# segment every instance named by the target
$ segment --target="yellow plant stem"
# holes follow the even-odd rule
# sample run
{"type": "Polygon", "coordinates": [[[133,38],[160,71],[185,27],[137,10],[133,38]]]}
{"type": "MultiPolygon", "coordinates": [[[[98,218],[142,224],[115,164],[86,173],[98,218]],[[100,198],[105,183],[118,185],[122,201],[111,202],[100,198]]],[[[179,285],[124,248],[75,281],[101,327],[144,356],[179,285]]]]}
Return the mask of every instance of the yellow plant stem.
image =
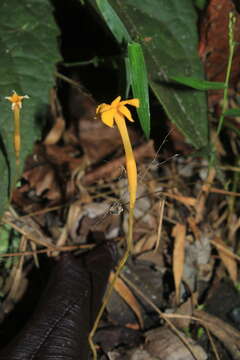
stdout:
{"type": "Polygon", "coordinates": [[[120,118],[115,120],[120,133],[122,139],[126,157],[126,164],[128,180],[129,193],[130,199],[129,198],[130,208],[134,209],[136,199],[137,185],[137,172],[136,163],[133,152],[126,125],[124,118],[120,118]]]}
{"type": "Polygon", "coordinates": [[[129,194],[130,198],[129,205],[128,232],[126,242],[126,250],[117,267],[112,281],[107,290],[92,329],[89,335],[89,344],[92,351],[93,356],[93,360],[97,360],[97,352],[93,340],[94,335],[97,329],[103,313],[108,303],[113,291],[115,283],[127,260],[132,250],[133,234],[134,208],[136,199],[137,183],[137,171],[136,164],[132,148],[127,129],[124,117],[119,117],[116,121],[123,142],[126,158],[126,164],[128,179],[129,194]]]}
{"type": "Polygon", "coordinates": [[[14,145],[16,161],[16,165],[17,169],[19,169],[20,157],[21,137],[20,132],[20,111],[22,107],[22,103],[23,99],[29,99],[29,95],[18,95],[13,89],[13,94],[4,98],[11,102],[11,108],[13,112],[14,122],[14,145]]]}
{"type": "Polygon", "coordinates": [[[20,149],[21,145],[20,128],[20,110],[18,106],[16,106],[13,111],[14,123],[14,146],[16,159],[16,163],[17,167],[19,165],[20,149]]]}
{"type": "Polygon", "coordinates": [[[105,294],[104,299],[94,323],[93,327],[90,333],[89,334],[89,344],[92,352],[93,358],[93,360],[97,360],[97,353],[94,342],[93,343],[93,338],[97,329],[102,316],[105,309],[109,301],[113,291],[115,284],[115,283],[123,268],[130,254],[132,249],[133,227],[134,212],[134,208],[129,208],[128,230],[127,241],[127,246],[125,252],[118,265],[115,272],[114,277],[105,294]]]}

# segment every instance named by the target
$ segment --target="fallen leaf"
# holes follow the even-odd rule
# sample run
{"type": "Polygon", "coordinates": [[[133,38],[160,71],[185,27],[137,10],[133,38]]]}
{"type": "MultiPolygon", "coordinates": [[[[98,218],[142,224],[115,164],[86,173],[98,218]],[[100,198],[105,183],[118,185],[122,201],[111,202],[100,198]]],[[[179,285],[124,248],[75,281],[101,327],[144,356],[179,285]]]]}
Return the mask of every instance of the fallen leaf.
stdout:
{"type": "Polygon", "coordinates": [[[178,223],[174,226],[172,234],[175,239],[174,241],[173,260],[173,272],[175,285],[176,293],[176,302],[178,303],[180,299],[180,286],[182,278],[184,265],[185,240],[186,230],[186,226],[182,224],[178,223]]]}
{"type": "Polygon", "coordinates": [[[220,257],[230,276],[233,282],[236,283],[238,278],[237,274],[237,260],[231,256],[228,252],[230,251],[229,249],[222,240],[218,237],[217,237],[214,239],[217,244],[221,245],[221,247],[217,247],[218,252],[220,257]],[[226,251],[223,250],[226,249],[226,251]],[[222,247],[223,249],[220,248],[222,247]]]}
{"type": "MultiPolygon", "coordinates": [[[[121,278],[118,277],[115,282],[114,287],[115,290],[130,307],[134,312],[139,322],[141,328],[145,327],[144,326],[140,308],[140,306],[137,300],[133,294],[128,287],[121,278]]],[[[110,282],[112,281],[114,276],[113,272],[111,272],[110,277],[110,282]]]]}
{"type": "Polygon", "coordinates": [[[152,235],[148,236],[147,235],[143,237],[138,241],[134,247],[133,252],[133,254],[137,254],[152,250],[156,245],[157,241],[157,235],[155,234],[150,234],[152,235]]]}
{"type": "Polygon", "coordinates": [[[47,135],[44,140],[44,144],[46,145],[50,145],[55,144],[59,141],[63,134],[65,129],[65,120],[63,116],[61,107],[59,102],[57,98],[56,91],[55,89],[52,89],[51,93],[52,97],[51,102],[51,110],[54,120],[54,124],[53,126],[47,135]]]}
{"type": "Polygon", "coordinates": [[[165,326],[146,332],[146,343],[144,347],[151,355],[155,359],[159,358],[166,360],[177,360],[181,359],[188,360],[207,360],[207,355],[201,346],[200,346],[192,339],[186,337],[182,332],[181,335],[187,343],[185,345],[177,335],[166,326],[165,326]],[[161,354],[161,357],[158,356],[161,354]]]}

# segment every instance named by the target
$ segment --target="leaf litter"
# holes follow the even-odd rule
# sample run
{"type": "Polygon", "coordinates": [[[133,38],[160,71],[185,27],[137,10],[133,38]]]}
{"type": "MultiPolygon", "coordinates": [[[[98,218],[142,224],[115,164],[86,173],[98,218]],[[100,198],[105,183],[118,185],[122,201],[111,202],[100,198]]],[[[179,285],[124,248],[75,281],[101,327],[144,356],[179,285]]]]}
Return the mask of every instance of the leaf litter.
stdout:
{"type": "MultiPolygon", "coordinates": [[[[224,280],[227,271],[232,281],[237,284],[237,268],[240,258],[235,252],[238,232],[240,224],[237,218],[229,215],[228,197],[236,199],[240,194],[223,188],[223,183],[218,173],[213,171],[207,176],[207,162],[195,156],[191,157],[174,130],[157,152],[152,141],[145,142],[136,130],[131,130],[131,137],[135,145],[135,155],[138,162],[140,184],[135,218],[133,256],[129,260],[121,280],[117,283],[114,301],[110,301],[100,334],[106,338],[109,324],[118,346],[123,336],[116,324],[123,329],[147,330],[155,327],[155,333],[145,333],[145,346],[141,349],[133,339],[131,358],[145,354],[151,359],[159,352],[169,351],[172,359],[176,352],[183,352],[185,357],[202,359],[206,357],[203,350],[194,355],[186,349],[195,345],[187,337],[180,343],[159,319],[181,320],[175,325],[181,332],[186,331],[186,326],[204,327],[231,353],[233,360],[238,358],[240,332],[227,324],[228,320],[209,314],[207,310],[208,292],[215,288],[214,279],[224,280]],[[171,152],[168,142],[174,142],[175,137],[180,144],[181,157],[171,152]],[[206,311],[198,310],[198,301],[206,305],[206,311]],[[164,309],[164,313],[153,314],[156,308],[164,309]],[[164,200],[164,210],[160,217],[160,209],[164,200]],[[131,281],[136,288],[130,286],[131,281]]],[[[15,254],[18,260],[12,268],[5,270],[5,277],[1,278],[3,299],[1,316],[10,311],[25,291],[26,283],[25,263],[34,256],[37,265],[37,252],[43,252],[54,257],[62,251],[83,251],[104,237],[118,243],[119,252],[123,251],[123,235],[126,231],[127,212],[124,207],[128,202],[123,154],[120,150],[120,140],[115,130],[104,127],[95,117],[96,101],[79,85],[70,89],[70,119],[65,119],[56,91],[52,92],[48,129],[43,139],[35,145],[34,153],[27,159],[21,181],[12,198],[13,212],[5,212],[3,219],[4,223],[11,226],[22,235],[22,242],[15,254]]],[[[124,347],[119,346],[118,353],[130,356],[124,347]]],[[[214,341],[207,351],[217,354],[214,341]]],[[[1,260],[1,267],[5,264],[6,257],[1,260]]],[[[214,5],[214,1],[210,1],[209,8],[214,5]]],[[[112,352],[111,343],[106,345],[112,352]]],[[[225,147],[220,142],[219,149],[225,147]]],[[[214,64],[216,60],[207,59],[214,64]]],[[[10,250],[3,250],[4,255],[10,250]]]]}
{"type": "MultiPolygon", "coordinates": [[[[92,142],[101,147],[102,138],[99,145],[99,125],[95,126],[94,109],[96,105],[88,93],[86,102],[93,105],[84,112],[84,139],[82,145],[80,131],[76,133],[75,128],[81,128],[81,117],[77,119],[77,124],[71,124],[71,130],[63,124],[64,118],[59,107],[56,113],[56,96],[54,94],[52,107],[53,125],[44,140],[35,146],[35,152],[27,159],[21,185],[13,193],[13,205],[16,210],[15,215],[8,213],[4,215],[5,221],[23,234],[25,238],[35,242],[38,248],[45,247],[48,254],[53,255],[66,246],[76,245],[80,249],[88,244],[88,239],[91,233],[97,242],[99,234],[115,241],[120,239],[120,252],[122,235],[126,230],[126,220],[128,215],[124,204],[128,203],[128,197],[123,155],[119,152],[119,142],[115,140],[114,130],[109,134],[108,145],[102,149],[102,154],[89,150],[92,142]],[[100,159],[106,155],[110,158],[102,164],[100,159]],[[87,127],[87,121],[90,125],[90,131],[87,127]],[[113,172],[109,170],[113,164],[113,172]],[[88,140],[87,132],[91,134],[88,140]]],[[[133,257],[123,273],[138,286],[159,308],[171,306],[175,309],[177,304],[185,295],[184,282],[189,287],[189,291],[201,295],[200,283],[205,282],[205,286],[209,286],[214,264],[209,254],[212,242],[216,241],[210,225],[217,219],[217,204],[224,198],[224,194],[210,193],[216,174],[212,174],[210,179],[206,177],[206,163],[196,158],[186,158],[168,154],[164,148],[168,139],[156,154],[152,141],[145,143],[136,132],[131,135],[137,144],[135,152],[138,162],[140,183],[135,215],[134,244],[133,257]],[[169,296],[174,293],[174,286],[169,284],[167,290],[164,284],[164,277],[170,271],[175,282],[175,299],[169,296]],[[164,212],[159,220],[159,206],[164,198],[165,203],[164,212]],[[200,245],[209,250],[200,253],[200,245]],[[212,206],[206,205],[211,195],[212,206]],[[163,297],[168,294],[168,301],[163,297]]],[[[108,319],[114,322],[120,321],[121,326],[129,326],[129,318],[133,327],[150,328],[156,321],[154,316],[148,317],[153,310],[141,297],[119,280],[115,289],[124,300],[121,306],[115,294],[114,302],[110,301],[108,308],[108,319]],[[120,307],[124,313],[119,320],[120,307]]],[[[236,267],[236,258],[229,255],[230,249],[225,246],[226,251],[219,250],[219,255],[232,277],[236,267]]],[[[13,294],[20,274],[14,280],[3,307],[7,312],[10,296],[13,303],[20,297],[13,294]]],[[[30,255],[20,258],[21,269],[23,258],[28,259],[30,255]]],[[[23,282],[18,291],[24,291],[23,282]]],[[[25,241],[25,248],[31,245],[25,241]]],[[[24,253],[23,248],[18,249],[24,253]]]]}

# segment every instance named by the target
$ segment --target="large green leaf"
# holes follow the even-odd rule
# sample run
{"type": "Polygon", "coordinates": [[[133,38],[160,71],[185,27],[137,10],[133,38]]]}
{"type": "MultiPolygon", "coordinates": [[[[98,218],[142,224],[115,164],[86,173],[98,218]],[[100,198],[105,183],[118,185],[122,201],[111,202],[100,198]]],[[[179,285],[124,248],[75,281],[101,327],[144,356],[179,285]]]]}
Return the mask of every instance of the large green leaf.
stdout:
{"type": "Polygon", "coordinates": [[[96,3],[101,13],[101,14],[108,25],[108,26],[116,38],[119,43],[121,44],[125,43],[126,44],[131,41],[131,39],[129,35],[122,22],[110,5],[107,0],[96,0],[96,3]]]}
{"type": "Polygon", "coordinates": [[[172,84],[169,79],[174,76],[195,77],[193,78],[203,79],[203,70],[198,56],[197,49],[198,42],[197,33],[197,15],[192,0],[147,0],[143,1],[129,0],[108,0],[124,24],[130,34],[131,38],[141,43],[143,48],[148,71],[150,84],[156,96],[160,101],[169,117],[185,135],[188,141],[197,148],[205,147],[208,142],[208,132],[207,111],[206,94],[180,86],[172,84]]]}
{"type": "Polygon", "coordinates": [[[55,64],[60,58],[58,54],[57,41],[58,30],[55,24],[52,12],[52,8],[48,0],[14,0],[8,1],[2,0],[0,3],[0,94],[1,98],[0,117],[0,163],[1,181],[0,204],[0,215],[1,215],[8,201],[10,191],[21,171],[26,156],[31,150],[34,142],[39,135],[41,128],[41,124],[36,122],[36,114],[43,109],[49,101],[49,91],[54,82],[54,72],[55,64]],[[13,115],[10,104],[4,97],[12,94],[13,89],[20,95],[28,94],[30,98],[24,101],[21,113],[21,142],[20,165],[17,170],[13,144],[13,134],[14,130],[13,121],[13,115]]]}
{"type": "Polygon", "coordinates": [[[146,69],[145,62],[142,50],[141,45],[138,43],[133,42],[128,44],[129,68],[131,79],[131,84],[134,97],[139,99],[140,103],[140,106],[137,111],[142,128],[146,136],[149,137],[150,133],[150,118],[149,101],[148,82],[148,78],[146,69]]]}

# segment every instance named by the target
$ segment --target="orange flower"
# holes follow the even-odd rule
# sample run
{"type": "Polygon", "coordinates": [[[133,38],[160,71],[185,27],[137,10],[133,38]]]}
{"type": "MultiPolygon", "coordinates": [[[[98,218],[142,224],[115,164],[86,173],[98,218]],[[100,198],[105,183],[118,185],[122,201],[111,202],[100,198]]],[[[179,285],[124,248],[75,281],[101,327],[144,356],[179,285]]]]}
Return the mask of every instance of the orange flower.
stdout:
{"type": "Polygon", "coordinates": [[[132,122],[134,121],[129,110],[125,105],[131,105],[135,107],[139,107],[139,99],[132,99],[121,101],[121,97],[119,95],[110,105],[104,103],[98,106],[96,112],[96,113],[101,115],[101,120],[108,126],[113,127],[115,119],[116,123],[121,119],[127,118],[128,120],[132,122]]]}
{"type": "Polygon", "coordinates": [[[16,108],[21,109],[22,107],[22,100],[25,99],[29,99],[29,96],[28,95],[20,96],[13,90],[13,95],[9,97],[5,97],[5,99],[9,100],[12,104],[11,106],[12,110],[15,110],[16,108]]]}
{"type": "Polygon", "coordinates": [[[121,97],[119,95],[110,105],[104,103],[98,106],[95,112],[100,115],[102,121],[108,126],[113,127],[115,121],[121,136],[125,152],[126,159],[126,163],[128,178],[129,189],[130,199],[130,208],[134,208],[135,203],[136,199],[137,183],[137,173],[136,162],[134,156],[125,121],[125,117],[130,121],[134,121],[129,110],[125,105],[131,105],[135,107],[139,107],[139,99],[132,99],[121,101],[121,97]]]}

